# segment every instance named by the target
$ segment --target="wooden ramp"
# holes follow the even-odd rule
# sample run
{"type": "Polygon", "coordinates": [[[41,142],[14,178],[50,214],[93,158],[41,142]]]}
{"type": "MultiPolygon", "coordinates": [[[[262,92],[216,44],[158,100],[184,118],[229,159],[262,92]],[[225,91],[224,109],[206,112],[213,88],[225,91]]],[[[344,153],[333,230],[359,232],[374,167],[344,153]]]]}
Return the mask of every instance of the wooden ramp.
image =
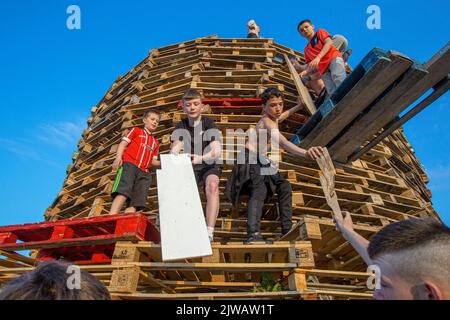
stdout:
{"type": "Polygon", "coordinates": [[[415,115],[442,95],[448,90],[448,75],[450,71],[450,44],[447,44],[438,54],[425,64],[420,64],[398,53],[375,49],[370,52],[348,77],[331,97],[322,104],[319,109],[305,125],[297,133],[291,140],[304,148],[316,145],[327,146],[334,160],[344,163],[356,160],[412,117],[411,113],[405,118],[400,118],[400,114],[431,89],[434,91],[413,111],[415,115]]]}

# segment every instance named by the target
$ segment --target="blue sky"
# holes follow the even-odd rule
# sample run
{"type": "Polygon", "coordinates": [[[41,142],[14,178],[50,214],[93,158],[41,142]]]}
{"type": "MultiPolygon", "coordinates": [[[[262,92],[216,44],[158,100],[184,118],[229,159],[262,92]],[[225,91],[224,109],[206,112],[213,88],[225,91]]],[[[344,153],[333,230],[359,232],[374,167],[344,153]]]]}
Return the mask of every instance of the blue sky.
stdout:
{"type": "MultiPolygon", "coordinates": [[[[423,63],[450,40],[449,22],[450,2],[446,0],[410,1],[387,0],[383,1],[303,1],[268,1],[247,2],[237,1],[157,1],[29,0],[25,1],[3,1],[0,16],[0,64],[2,72],[0,79],[0,100],[2,111],[0,131],[0,160],[2,172],[0,181],[4,191],[0,193],[0,225],[43,221],[42,215],[61,188],[65,173],[92,107],[97,103],[119,74],[125,73],[146,56],[149,49],[213,34],[223,37],[246,37],[245,23],[253,17],[262,27],[262,37],[274,37],[277,42],[302,51],[306,43],[295,31],[299,19],[308,18],[331,33],[341,33],[347,37],[354,52],[349,64],[354,65],[373,47],[397,50],[423,63]],[[366,8],[374,3],[381,8],[381,30],[369,30],[366,26],[366,8]],[[81,8],[81,30],[68,30],[66,26],[67,7],[74,4],[81,8]]],[[[434,206],[446,223],[450,225],[450,154],[447,150],[450,142],[450,97],[448,93],[407,124],[405,131],[419,158],[430,175],[434,206]]]]}

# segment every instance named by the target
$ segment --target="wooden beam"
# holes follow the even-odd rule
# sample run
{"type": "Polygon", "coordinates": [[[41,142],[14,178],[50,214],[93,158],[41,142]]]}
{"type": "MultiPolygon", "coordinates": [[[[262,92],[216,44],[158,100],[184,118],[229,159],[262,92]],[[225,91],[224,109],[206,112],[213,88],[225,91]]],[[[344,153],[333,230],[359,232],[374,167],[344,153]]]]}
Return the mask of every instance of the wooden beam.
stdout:
{"type": "Polygon", "coordinates": [[[342,219],[342,213],[338,201],[337,195],[335,189],[335,178],[336,172],[332,161],[327,149],[325,147],[324,152],[322,156],[316,160],[322,172],[319,177],[324,193],[327,203],[330,207],[332,209],[333,215],[337,217],[338,219],[342,219]]]}
{"type": "MultiPolygon", "coordinates": [[[[335,137],[354,119],[381,94],[412,65],[412,61],[401,56],[392,53],[389,55],[383,51],[379,50],[370,53],[366,56],[354,72],[357,75],[359,69],[363,74],[362,78],[358,80],[352,89],[336,104],[330,99],[323,103],[319,110],[323,118],[317,126],[301,141],[300,146],[304,148],[315,145],[326,146],[335,137]]],[[[353,72],[348,77],[352,77],[353,72]]]]}
{"type": "Polygon", "coordinates": [[[314,103],[308,90],[303,83],[298,73],[286,54],[284,54],[284,57],[286,62],[288,66],[296,87],[299,95],[299,97],[303,103],[306,107],[307,110],[311,115],[315,113],[317,110],[314,103]]]}
{"type": "Polygon", "coordinates": [[[450,46],[447,45],[437,58],[433,58],[433,62],[425,65],[421,65],[415,64],[398,82],[392,90],[387,93],[378,101],[374,105],[363,117],[347,130],[345,134],[335,143],[329,149],[334,160],[341,162],[347,162],[349,156],[366,141],[371,139],[371,138],[405,109],[429,90],[450,73],[450,46]]]}
{"type": "Polygon", "coordinates": [[[405,123],[430,105],[444,94],[450,89],[450,85],[449,76],[448,76],[436,85],[433,92],[412,109],[399,119],[391,124],[389,127],[385,128],[383,132],[369,143],[358,151],[349,157],[350,162],[354,161],[359,158],[370,150],[377,145],[405,123]]]}

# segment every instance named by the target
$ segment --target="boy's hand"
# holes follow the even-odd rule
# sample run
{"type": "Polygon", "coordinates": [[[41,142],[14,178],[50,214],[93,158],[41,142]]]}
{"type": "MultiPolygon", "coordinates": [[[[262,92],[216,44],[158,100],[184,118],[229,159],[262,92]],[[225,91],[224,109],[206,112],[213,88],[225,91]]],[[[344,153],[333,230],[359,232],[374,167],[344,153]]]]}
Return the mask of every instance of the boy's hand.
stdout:
{"type": "Polygon", "coordinates": [[[193,165],[202,164],[203,160],[203,157],[195,154],[191,154],[192,162],[193,165]]]}
{"type": "Polygon", "coordinates": [[[305,156],[307,157],[305,158],[312,160],[316,160],[322,156],[324,151],[322,147],[312,147],[308,149],[305,156]]]}
{"type": "Polygon", "coordinates": [[[342,218],[337,215],[334,216],[334,220],[336,224],[336,230],[341,233],[342,233],[343,237],[346,238],[347,234],[354,231],[353,228],[353,224],[350,213],[345,211],[342,212],[342,218]]]}
{"type": "Polygon", "coordinates": [[[114,160],[116,161],[114,161],[112,166],[113,170],[113,172],[115,172],[119,169],[118,168],[122,166],[123,162],[121,158],[117,159],[114,160]]]}
{"type": "Polygon", "coordinates": [[[313,73],[317,72],[319,63],[320,63],[320,59],[321,58],[317,57],[309,63],[308,68],[309,69],[307,69],[309,73],[313,73]]]}

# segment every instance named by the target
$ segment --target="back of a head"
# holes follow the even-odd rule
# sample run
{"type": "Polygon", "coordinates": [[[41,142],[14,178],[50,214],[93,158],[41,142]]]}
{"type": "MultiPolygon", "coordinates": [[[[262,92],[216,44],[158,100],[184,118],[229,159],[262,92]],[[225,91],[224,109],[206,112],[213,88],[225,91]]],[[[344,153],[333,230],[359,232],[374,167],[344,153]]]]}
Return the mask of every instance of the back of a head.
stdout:
{"type": "Polygon", "coordinates": [[[372,260],[382,257],[388,259],[399,275],[409,282],[414,282],[419,280],[430,279],[445,286],[450,290],[450,228],[446,226],[442,223],[432,218],[414,218],[393,223],[385,227],[371,238],[368,248],[368,254],[372,260]]]}
{"type": "Polygon", "coordinates": [[[0,290],[0,300],[110,300],[110,295],[106,287],[96,278],[86,271],[80,270],[80,284],[79,289],[75,288],[69,286],[70,277],[73,273],[69,272],[71,265],[65,263],[52,261],[41,263],[36,269],[21,276],[5,284],[0,290]]]}

